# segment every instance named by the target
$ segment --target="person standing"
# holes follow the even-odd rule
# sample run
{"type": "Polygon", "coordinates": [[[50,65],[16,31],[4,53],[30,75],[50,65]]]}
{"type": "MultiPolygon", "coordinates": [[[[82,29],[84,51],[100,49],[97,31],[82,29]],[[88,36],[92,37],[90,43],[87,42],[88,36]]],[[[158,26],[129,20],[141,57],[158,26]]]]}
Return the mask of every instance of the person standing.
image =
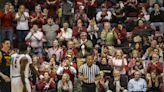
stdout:
{"type": "Polygon", "coordinates": [[[49,47],[53,46],[53,42],[56,37],[57,33],[56,35],[57,30],[59,30],[59,25],[55,24],[54,19],[53,21],[53,17],[52,19],[51,17],[47,19],[47,24],[43,25],[42,28],[45,33],[45,36],[48,43],[48,47],[51,46],[49,47]]]}
{"type": "Polygon", "coordinates": [[[79,79],[81,79],[83,83],[82,86],[82,92],[96,92],[96,88],[95,81],[98,79],[100,70],[98,66],[92,63],[94,63],[94,57],[92,55],[88,55],[90,56],[87,56],[86,61],[86,63],[80,66],[79,71],[79,79]]]}
{"type": "Polygon", "coordinates": [[[29,79],[28,80],[30,71],[31,69],[33,73],[34,71],[36,75],[39,75],[37,71],[35,69],[32,64],[32,60],[30,56],[26,54],[13,54],[12,57],[11,72],[11,91],[9,92],[31,92],[31,87],[29,79]]]}
{"type": "Polygon", "coordinates": [[[42,52],[43,48],[42,50],[43,44],[43,38],[44,34],[43,33],[38,26],[38,24],[33,24],[33,26],[25,38],[25,40],[29,46],[30,48],[31,46],[30,50],[31,48],[31,53],[34,54],[38,54],[36,55],[42,56],[43,53],[42,52]]]}
{"type": "Polygon", "coordinates": [[[23,5],[20,5],[18,11],[15,16],[16,21],[17,19],[17,24],[16,28],[18,36],[18,43],[19,41],[18,46],[20,49],[22,45],[23,45],[24,41],[25,38],[28,33],[29,29],[29,23],[28,25],[29,20],[28,22],[29,17],[29,13],[25,11],[26,9],[27,8],[23,5]]]}
{"type": "Polygon", "coordinates": [[[8,3],[6,3],[4,7],[4,11],[0,11],[1,26],[2,30],[0,31],[2,31],[0,35],[2,40],[6,38],[9,39],[10,39],[11,43],[13,39],[13,24],[14,16],[15,16],[13,12],[11,11],[10,10],[10,4],[8,3]]]}
{"type": "Polygon", "coordinates": [[[4,39],[2,42],[2,47],[0,51],[0,91],[3,92],[11,92],[11,88],[10,77],[10,60],[11,62],[10,49],[11,43],[9,39],[4,39]]]}

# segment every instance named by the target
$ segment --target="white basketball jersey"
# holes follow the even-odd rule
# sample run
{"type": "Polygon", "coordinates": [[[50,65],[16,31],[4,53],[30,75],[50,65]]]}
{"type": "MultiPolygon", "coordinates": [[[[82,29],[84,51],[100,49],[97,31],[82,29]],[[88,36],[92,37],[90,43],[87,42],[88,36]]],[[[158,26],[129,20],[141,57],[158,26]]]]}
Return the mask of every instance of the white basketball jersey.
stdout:
{"type": "Polygon", "coordinates": [[[21,71],[20,62],[21,58],[25,56],[28,60],[28,63],[26,64],[24,73],[26,78],[30,77],[29,76],[30,69],[30,65],[32,62],[32,60],[30,56],[26,54],[25,55],[23,54],[18,55],[20,54],[14,54],[10,57],[12,57],[11,64],[11,77],[15,76],[13,77],[18,76],[20,76],[20,69],[21,71]]]}
{"type": "Polygon", "coordinates": [[[20,76],[20,60],[18,60],[20,55],[16,54],[13,54],[11,57],[11,62],[10,73],[11,77],[16,76],[20,76]]]}

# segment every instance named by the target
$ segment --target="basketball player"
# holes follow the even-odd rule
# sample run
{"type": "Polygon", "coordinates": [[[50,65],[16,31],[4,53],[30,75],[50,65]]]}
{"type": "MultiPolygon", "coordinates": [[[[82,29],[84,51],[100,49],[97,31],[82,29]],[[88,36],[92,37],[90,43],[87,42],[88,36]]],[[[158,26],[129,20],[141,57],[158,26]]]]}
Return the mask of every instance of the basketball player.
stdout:
{"type": "Polygon", "coordinates": [[[32,64],[32,60],[30,56],[26,54],[14,54],[12,55],[11,74],[11,92],[31,92],[31,87],[28,77],[29,79],[30,71],[31,69],[34,73],[35,71],[35,74],[38,74],[36,70],[35,69],[32,64]]]}

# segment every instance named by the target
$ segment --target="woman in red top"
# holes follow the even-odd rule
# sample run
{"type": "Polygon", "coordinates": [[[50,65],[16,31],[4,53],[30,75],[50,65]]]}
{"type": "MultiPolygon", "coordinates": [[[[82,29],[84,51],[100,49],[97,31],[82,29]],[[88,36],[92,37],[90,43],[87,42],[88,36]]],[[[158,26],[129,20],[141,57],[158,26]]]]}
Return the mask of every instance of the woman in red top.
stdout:
{"type": "Polygon", "coordinates": [[[10,3],[6,3],[4,7],[4,11],[0,11],[1,26],[2,29],[0,35],[1,33],[0,37],[3,39],[6,37],[7,38],[11,41],[12,41],[13,35],[13,24],[14,16],[15,16],[13,12],[9,10],[11,10],[10,7],[11,9],[11,4],[10,3]]]}
{"type": "Polygon", "coordinates": [[[87,32],[87,30],[84,26],[83,28],[83,23],[81,19],[78,19],[76,24],[77,25],[73,27],[73,36],[74,38],[78,38],[79,37],[81,32],[87,32]]]}
{"type": "Polygon", "coordinates": [[[45,72],[43,77],[43,75],[40,75],[40,78],[36,85],[37,87],[37,91],[40,92],[51,92],[55,91],[55,86],[56,88],[55,81],[54,82],[53,78],[51,78],[48,72],[45,72]]]}
{"type": "Polygon", "coordinates": [[[148,74],[149,73],[153,71],[157,72],[157,74],[161,74],[163,71],[163,65],[160,61],[159,63],[159,55],[158,55],[154,53],[152,56],[152,58],[151,62],[149,62],[147,69],[148,74]]]}
{"type": "Polygon", "coordinates": [[[132,30],[133,34],[140,31],[146,31],[144,30],[148,31],[152,29],[151,27],[144,22],[144,20],[140,19],[137,21],[137,26],[132,30]]]}
{"type": "Polygon", "coordinates": [[[119,23],[114,29],[115,33],[116,32],[118,36],[118,38],[121,42],[122,43],[125,41],[127,33],[126,28],[124,28],[122,23],[120,21],[119,23]]]}
{"type": "Polygon", "coordinates": [[[45,22],[45,18],[42,13],[41,8],[41,7],[42,6],[38,5],[36,6],[35,7],[35,12],[31,14],[30,19],[31,24],[36,23],[39,25],[39,28],[43,27],[42,26],[45,22]]]}

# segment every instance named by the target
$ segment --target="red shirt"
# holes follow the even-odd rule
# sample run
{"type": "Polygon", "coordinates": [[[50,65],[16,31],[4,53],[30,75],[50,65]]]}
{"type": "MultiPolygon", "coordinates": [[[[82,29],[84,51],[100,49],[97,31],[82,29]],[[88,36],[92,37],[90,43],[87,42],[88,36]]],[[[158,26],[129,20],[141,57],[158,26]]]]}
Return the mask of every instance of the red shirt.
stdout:
{"type": "Polygon", "coordinates": [[[87,32],[87,29],[83,27],[80,29],[80,32],[78,27],[73,27],[73,37],[78,38],[79,37],[81,32],[87,32]]]}
{"type": "MultiPolygon", "coordinates": [[[[39,18],[36,20],[32,22],[32,21],[31,22],[31,26],[32,24],[33,23],[37,23],[40,29],[42,26],[43,24],[44,26],[45,22],[44,15],[40,13],[39,18]]],[[[32,20],[32,16],[34,18],[38,17],[37,16],[36,12],[32,13],[32,15],[30,17],[30,21],[31,19],[32,20]]]]}
{"type": "Polygon", "coordinates": [[[139,26],[135,27],[133,31],[132,30],[133,33],[137,32],[148,29],[152,29],[147,25],[144,25],[140,27],[139,26]]]}
{"type": "Polygon", "coordinates": [[[63,74],[66,73],[70,76],[70,80],[71,80],[73,84],[74,82],[74,74],[72,74],[69,68],[67,69],[64,68],[63,73],[63,74]]]}
{"type": "Polygon", "coordinates": [[[127,35],[126,29],[124,27],[120,32],[118,28],[115,28],[114,30],[117,34],[119,39],[122,40],[126,38],[126,33],[127,35]]]}
{"type": "Polygon", "coordinates": [[[155,71],[159,74],[163,72],[163,64],[159,62],[158,62],[155,64],[154,65],[151,61],[148,65],[147,70],[148,74],[149,73],[153,71],[155,71]]]}
{"type": "MultiPolygon", "coordinates": [[[[38,92],[44,92],[44,89],[46,85],[46,81],[44,80],[39,80],[36,84],[36,85],[38,92]]],[[[50,89],[54,89],[56,85],[55,82],[50,82],[49,80],[50,84],[48,90],[50,89]]]]}
{"type": "MultiPolygon", "coordinates": [[[[77,49],[73,48],[72,51],[75,57],[76,57],[78,52],[77,49]]],[[[67,51],[70,49],[67,48],[65,50],[64,48],[64,53],[63,54],[65,58],[67,54],[67,51]]]]}
{"type": "Polygon", "coordinates": [[[1,28],[13,28],[13,25],[14,13],[10,12],[9,11],[6,15],[5,13],[1,11],[0,14],[1,24],[1,28]]]}

